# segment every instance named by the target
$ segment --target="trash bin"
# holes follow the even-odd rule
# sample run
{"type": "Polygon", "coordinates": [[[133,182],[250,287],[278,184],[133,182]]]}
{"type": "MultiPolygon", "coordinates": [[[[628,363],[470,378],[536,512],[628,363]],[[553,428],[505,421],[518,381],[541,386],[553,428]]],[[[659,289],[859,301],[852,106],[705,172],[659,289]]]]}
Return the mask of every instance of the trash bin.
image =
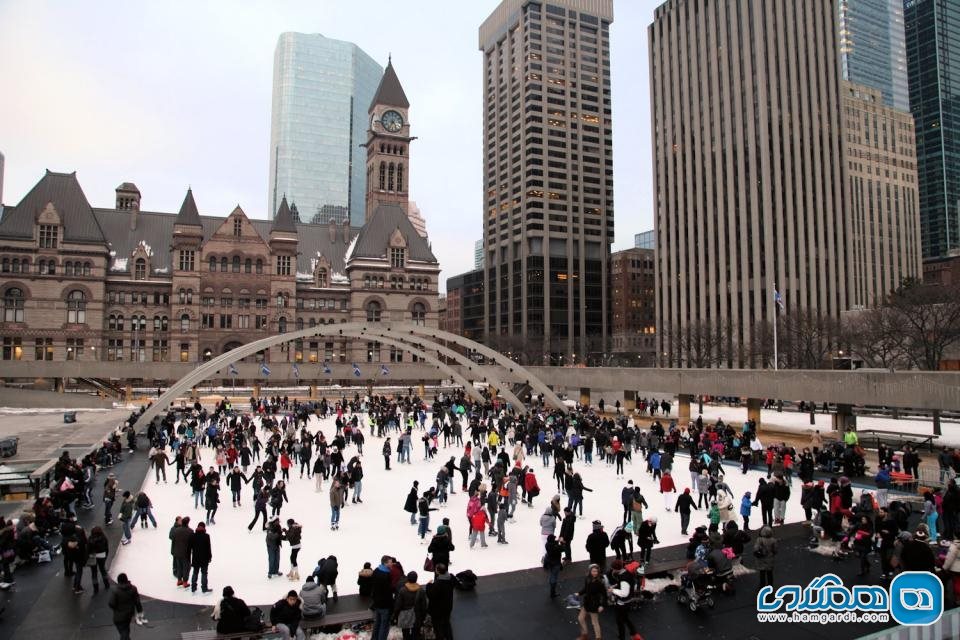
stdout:
{"type": "Polygon", "coordinates": [[[4,457],[4,458],[13,456],[17,454],[19,437],[8,437],[0,440],[0,456],[4,457]]]}
{"type": "Polygon", "coordinates": [[[76,412],[71,411],[69,412],[65,412],[63,416],[64,423],[68,424],[76,422],[76,412]]]}

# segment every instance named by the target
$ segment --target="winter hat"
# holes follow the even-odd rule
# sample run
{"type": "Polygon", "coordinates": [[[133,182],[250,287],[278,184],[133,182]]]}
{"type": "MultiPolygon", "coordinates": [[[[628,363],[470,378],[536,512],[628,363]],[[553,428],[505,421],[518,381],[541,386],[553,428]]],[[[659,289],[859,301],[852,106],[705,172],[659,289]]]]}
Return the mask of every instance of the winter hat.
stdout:
{"type": "Polygon", "coordinates": [[[633,480],[631,479],[632,480],[628,480],[627,484],[629,485],[633,485],[633,480]]]}
{"type": "Polygon", "coordinates": [[[685,488],[684,491],[685,494],[689,494],[690,492],[690,488],[685,488]]]}
{"type": "Polygon", "coordinates": [[[746,491],[748,492],[745,492],[744,496],[749,499],[750,497],[751,499],[752,495],[750,491],[746,491]]]}
{"type": "Polygon", "coordinates": [[[614,559],[611,564],[611,569],[614,571],[619,571],[623,569],[623,561],[620,559],[614,559]]]}
{"type": "Polygon", "coordinates": [[[232,597],[235,593],[231,586],[227,586],[223,588],[222,592],[222,596],[225,597],[232,597]]]}
{"type": "Polygon", "coordinates": [[[598,530],[602,528],[602,522],[598,520],[593,520],[592,525],[594,530],[598,530]]]}
{"type": "Polygon", "coordinates": [[[446,534],[448,530],[446,526],[440,525],[437,529],[437,535],[441,535],[446,534]]]}

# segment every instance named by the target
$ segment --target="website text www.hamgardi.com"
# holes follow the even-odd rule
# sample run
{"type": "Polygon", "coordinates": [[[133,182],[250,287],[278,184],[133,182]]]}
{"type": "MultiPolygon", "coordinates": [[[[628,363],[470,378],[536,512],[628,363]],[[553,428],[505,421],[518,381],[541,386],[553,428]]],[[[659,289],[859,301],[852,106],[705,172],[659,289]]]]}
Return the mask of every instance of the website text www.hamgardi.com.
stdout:
{"type": "Polygon", "coordinates": [[[889,623],[889,613],[848,611],[844,612],[796,612],[757,613],[757,621],[762,622],[785,623],[818,623],[822,624],[839,623],[889,623]]]}

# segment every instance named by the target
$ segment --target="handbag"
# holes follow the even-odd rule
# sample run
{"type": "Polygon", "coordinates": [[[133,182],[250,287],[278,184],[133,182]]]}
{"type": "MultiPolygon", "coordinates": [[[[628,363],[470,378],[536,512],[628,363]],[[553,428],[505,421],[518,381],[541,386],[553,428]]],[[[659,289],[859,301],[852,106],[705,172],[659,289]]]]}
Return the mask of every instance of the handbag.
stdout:
{"type": "Polygon", "coordinates": [[[628,521],[624,528],[624,530],[628,533],[633,533],[634,531],[633,521],[631,520],[629,521],[628,521]]]}
{"type": "Polygon", "coordinates": [[[423,570],[426,572],[434,572],[434,563],[431,557],[427,556],[423,564],[423,570]]]}
{"type": "Polygon", "coordinates": [[[414,608],[400,610],[397,620],[398,626],[402,629],[411,629],[414,627],[416,619],[414,608]]]}

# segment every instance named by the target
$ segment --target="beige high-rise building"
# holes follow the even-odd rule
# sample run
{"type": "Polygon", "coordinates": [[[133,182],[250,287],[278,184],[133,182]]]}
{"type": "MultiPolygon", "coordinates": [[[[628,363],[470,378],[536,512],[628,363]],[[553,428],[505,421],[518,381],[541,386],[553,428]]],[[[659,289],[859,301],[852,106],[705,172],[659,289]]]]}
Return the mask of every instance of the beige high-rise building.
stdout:
{"type": "Polygon", "coordinates": [[[484,139],[484,245],[486,342],[507,349],[511,339],[540,345],[544,360],[567,364],[605,350],[610,303],[607,266],[614,237],[609,32],[613,16],[613,0],[552,0],[548,4],[526,0],[503,0],[479,29],[479,47],[483,51],[484,139]]]}
{"type": "Polygon", "coordinates": [[[869,87],[844,81],[841,85],[846,167],[850,191],[848,208],[853,218],[852,248],[853,284],[852,305],[856,308],[874,306],[905,279],[922,277],[914,120],[912,114],[884,105],[881,91],[869,87]]]}
{"type": "Polygon", "coordinates": [[[852,223],[844,213],[844,184],[835,0],[808,2],[755,2],[751,0],[669,0],[657,8],[649,32],[652,125],[658,267],[658,335],[665,364],[690,364],[683,352],[693,333],[707,328],[717,339],[707,360],[718,366],[743,367],[770,363],[764,337],[775,320],[774,289],[780,290],[787,310],[806,309],[836,317],[850,304],[852,273],[848,266],[847,245],[852,223]]]}

